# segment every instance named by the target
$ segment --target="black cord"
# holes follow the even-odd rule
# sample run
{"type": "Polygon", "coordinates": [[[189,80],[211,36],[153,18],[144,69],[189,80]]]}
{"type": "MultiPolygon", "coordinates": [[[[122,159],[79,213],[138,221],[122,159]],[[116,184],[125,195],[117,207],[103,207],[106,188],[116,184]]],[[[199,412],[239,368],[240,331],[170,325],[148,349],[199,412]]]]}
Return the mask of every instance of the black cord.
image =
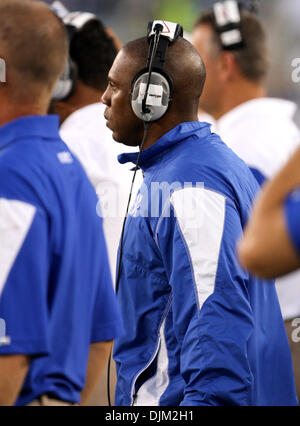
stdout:
{"type": "Polygon", "coordinates": [[[156,55],[157,50],[160,38],[160,31],[164,28],[160,25],[155,26],[155,36],[153,44],[154,44],[152,51],[152,53],[149,66],[149,72],[147,84],[144,97],[142,101],[142,110],[143,114],[151,112],[147,107],[146,109],[146,104],[148,95],[151,78],[152,71],[154,58],[156,55]]]}
{"type": "Polygon", "coordinates": [[[126,213],[123,223],[121,237],[120,244],[119,259],[117,272],[116,285],[116,294],[118,293],[119,287],[120,276],[123,251],[123,247],[125,228],[132,196],[133,188],[137,172],[139,168],[139,164],[141,155],[146,138],[148,134],[149,123],[148,122],[144,122],[144,134],[143,139],[140,146],[139,154],[137,160],[136,166],[134,171],[134,175],[132,181],[129,197],[127,206],[126,213]]]}
{"type": "MultiPolygon", "coordinates": [[[[123,223],[120,244],[119,256],[117,272],[116,281],[116,289],[115,287],[116,294],[118,293],[120,280],[121,271],[121,267],[123,254],[123,248],[125,228],[128,215],[135,181],[137,172],[139,168],[139,164],[141,155],[145,141],[147,136],[150,123],[144,121],[144,133],[142,141],[140,147],[139,153],[136,164],[130,190],[125,217],[123,223]]],[[[112,406],[111,402],[110,381],[111,360],[112,358],[112,351],[111,349],[109,357],[107,375],[107,390],[108,406],[112,406]]]]}

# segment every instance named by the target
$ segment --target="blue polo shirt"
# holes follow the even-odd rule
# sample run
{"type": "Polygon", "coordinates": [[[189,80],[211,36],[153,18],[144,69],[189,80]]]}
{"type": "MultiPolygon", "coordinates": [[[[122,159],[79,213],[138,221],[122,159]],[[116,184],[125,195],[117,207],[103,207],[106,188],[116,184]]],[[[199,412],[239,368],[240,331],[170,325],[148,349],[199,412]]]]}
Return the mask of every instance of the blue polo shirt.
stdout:
{"type": "Polygon", "coordinates": [[[10,344],[0,347],[0,355],[21,354],[29,355],[31,359],[29,372],[16,405],[26,405],[42,394],[48,393],[60,399],[75,403],[80,401],[80,393],[84,387],[90,343],[115,339],[121,332],[121,320],[111,280],[101,218],[96,214],[97,196],[78,160],[71,153],[58,134],[59,121],[57,116],[31,116],[18,119],[0,128],[0,318],[4,320],[10,344]]]}
{"type": "Polygon", "coordinates": [[[286,198],[285,205],[285,214],[287,227],[289,235],[295,248],[300,256],[300,188],[295,191],[286,198]]]}

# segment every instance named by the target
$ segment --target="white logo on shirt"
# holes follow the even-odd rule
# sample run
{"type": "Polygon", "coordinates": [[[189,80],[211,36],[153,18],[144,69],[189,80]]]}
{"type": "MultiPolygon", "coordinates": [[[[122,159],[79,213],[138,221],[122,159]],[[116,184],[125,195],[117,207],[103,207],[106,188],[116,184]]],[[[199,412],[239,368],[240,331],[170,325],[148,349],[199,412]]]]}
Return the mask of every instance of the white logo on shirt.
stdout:
{"type": "Polygon", "coordinates": [[[7,336],[6,335],[6,324],[4,320],[0,318],[0,347],[5,345],[9,345],[11,342],[10,338],[7,336]]]}
{"type": "Polygon", "coordinates": [[[73,163],[73,159],[71,153],[66,151],[65,152],[61,152],[57,154],[57,156],[59,160],[62,164],[69,164],[73,163]]]}

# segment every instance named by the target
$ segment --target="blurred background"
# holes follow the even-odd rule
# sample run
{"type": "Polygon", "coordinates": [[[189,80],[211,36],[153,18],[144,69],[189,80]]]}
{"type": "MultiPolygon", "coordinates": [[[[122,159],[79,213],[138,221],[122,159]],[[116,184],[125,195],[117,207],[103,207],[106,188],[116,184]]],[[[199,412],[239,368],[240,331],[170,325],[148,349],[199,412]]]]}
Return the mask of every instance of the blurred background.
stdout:
{"type": "MultiPolygon", "coordinates": [[[[121,40],[125,42],[145,35],[147,23],[154,18],[163,19],[180,23],[187,32],[191,31],[195,20],[198,14],[212,5],[215,0],[64,0],[63,4],[71,11],[79,10],[93,12],[100,16],[106,26],[110,26],[117,34],[121,40]]],[[[257,2],[259,6],[259,15],[264,22],[268,34],[271,57],[271,69],[268,81],[269,96],[281,97],[293,100],[297,103],[300,98],[300,83],[292,82],[292,60],[300,57],[300,0],[262,0],[257,2]]],[[[300,112],[298,112],[295,120],[300,127],[300,112]]],[[[242,0],[244,4],[249,4],[249,0],[242,0]]],[[[54,0],[46,0],[46,3],[51,4],[54,0]]]]}

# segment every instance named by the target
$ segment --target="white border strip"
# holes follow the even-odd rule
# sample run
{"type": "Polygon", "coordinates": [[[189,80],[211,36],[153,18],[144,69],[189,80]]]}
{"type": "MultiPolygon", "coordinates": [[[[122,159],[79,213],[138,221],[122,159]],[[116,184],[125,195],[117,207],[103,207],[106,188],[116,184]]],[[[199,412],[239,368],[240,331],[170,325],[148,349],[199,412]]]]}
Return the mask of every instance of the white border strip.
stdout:
{"type": "Polygon", "coordinates": [[[207,298],[213,293],[214,289],[218,265],[219,256],[223,235],[225,221],[226,207],[226,198],[221,194],[202,188],[191,187],[176,191],[172,195],[170,200],[173,206],[181,232],[189,252],[196,287],[199,309],[201,309],[207,298]]]}
{"type": "Polygon", "coordinates": [[[21,201],[4,199],[5,198],[0,198],[0,297],[12,267],[22,246],[33,221],[36,211],[36,207],[21,201]]]}

